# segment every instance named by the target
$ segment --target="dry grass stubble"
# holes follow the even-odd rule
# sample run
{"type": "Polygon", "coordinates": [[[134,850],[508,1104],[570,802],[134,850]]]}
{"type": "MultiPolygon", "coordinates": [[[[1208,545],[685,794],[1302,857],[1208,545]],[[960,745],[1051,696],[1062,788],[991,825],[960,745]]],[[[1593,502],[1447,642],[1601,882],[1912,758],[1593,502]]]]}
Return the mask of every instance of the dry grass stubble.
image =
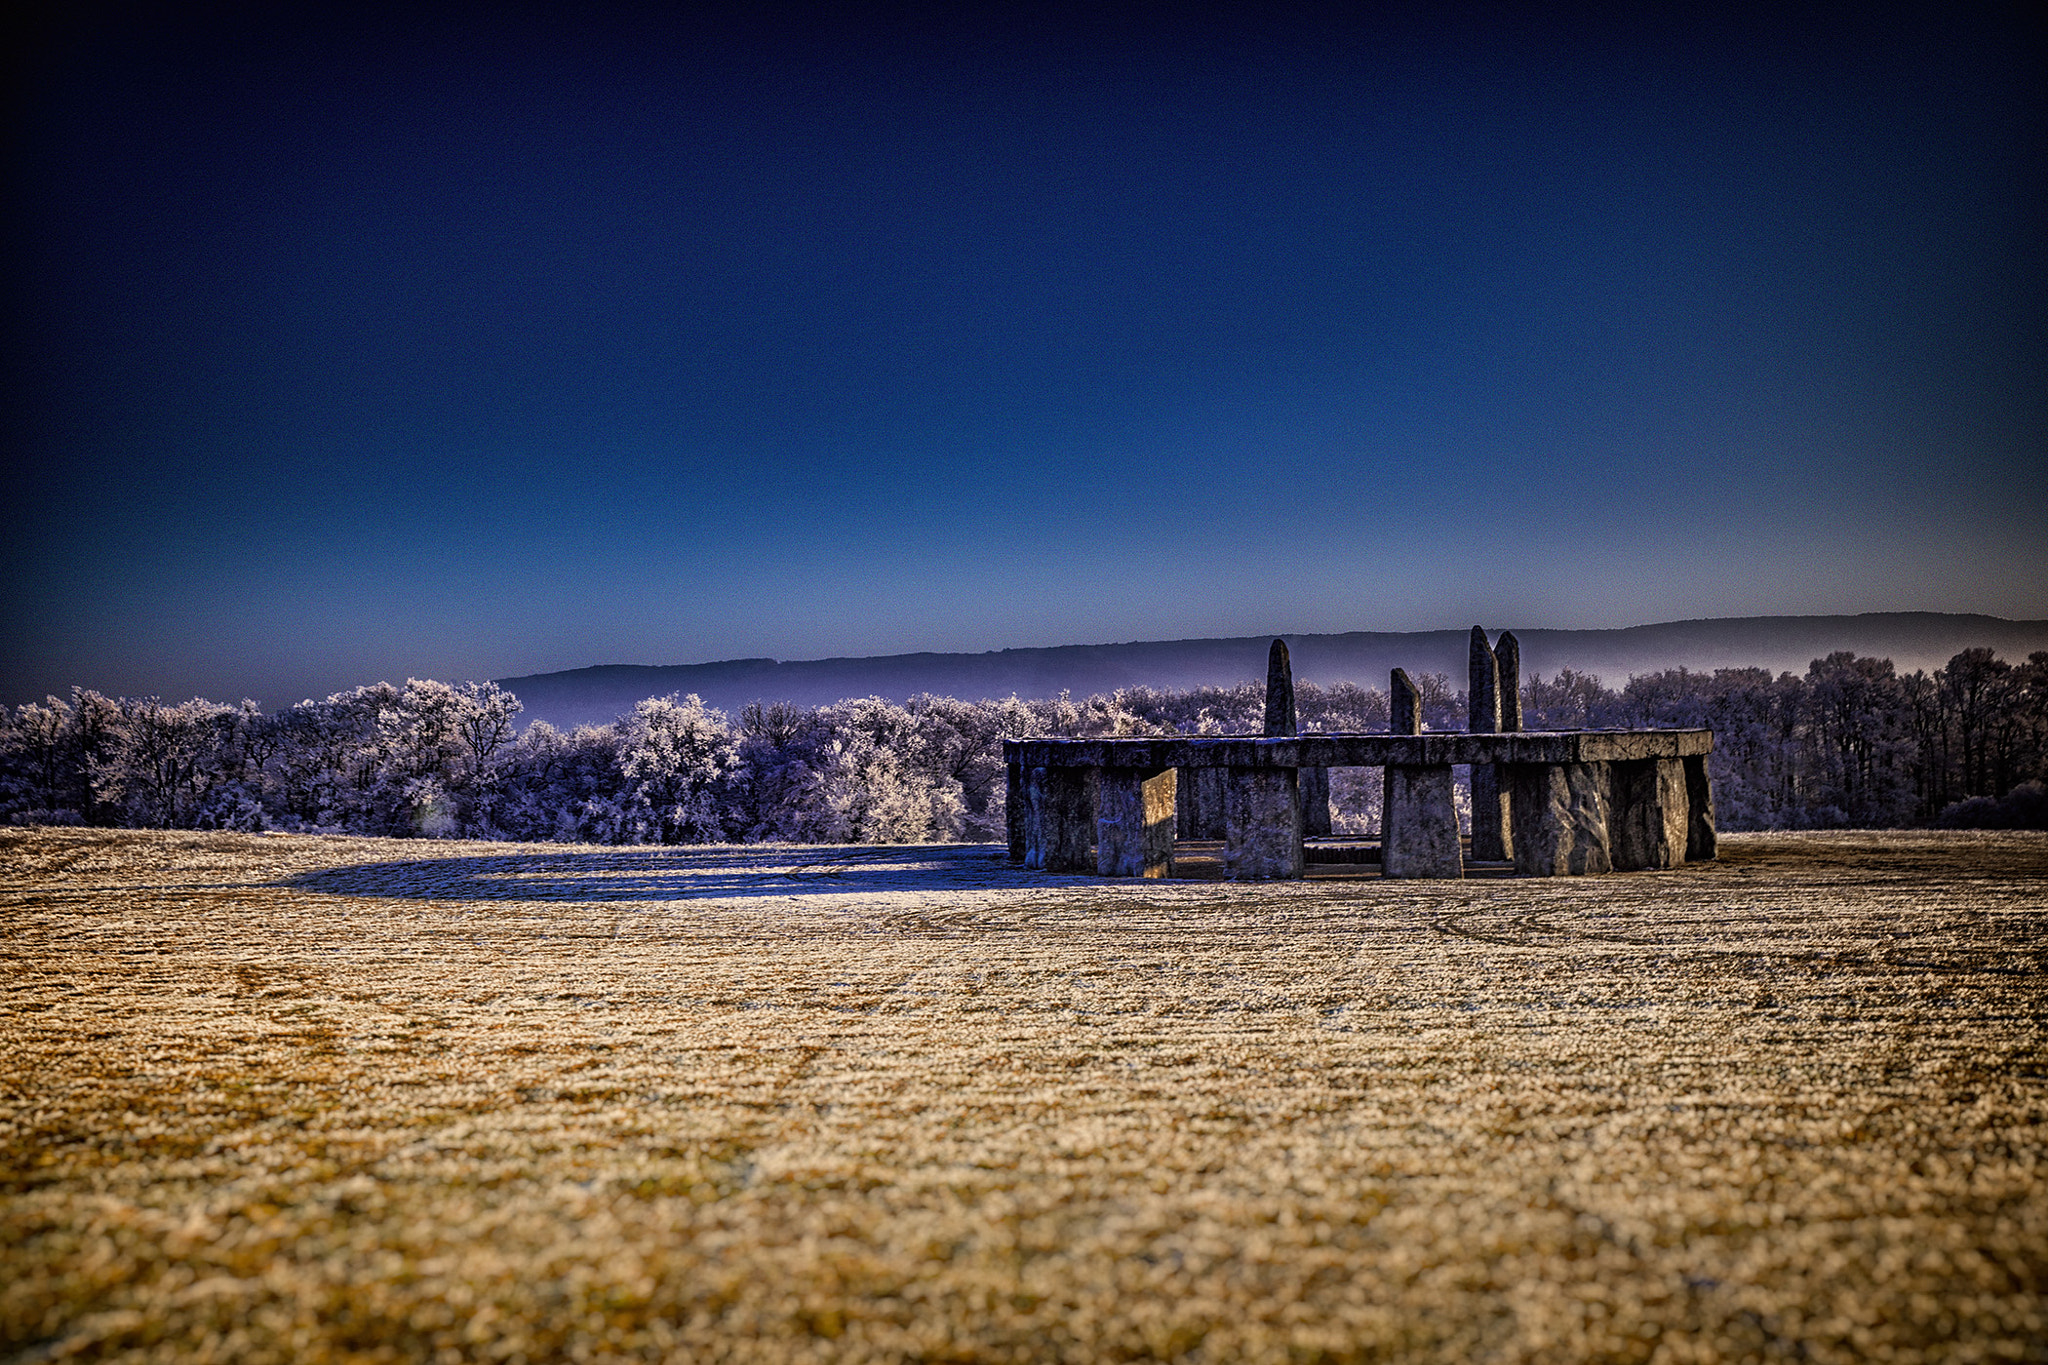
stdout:
{"type": "Polygon", "coordinates": [[[616,850],[223,835],[37,831],[0,833],[0,1354],[11,1360],[1370,1360],[2048,1359],[2048,1070],[2044,1070],[2048,841],[2039,835],[1873,834],[1728,838],[1723,861],[1664,874],[1475,883],[1117,884],[1016,872],[991,848],[616,850]]]}

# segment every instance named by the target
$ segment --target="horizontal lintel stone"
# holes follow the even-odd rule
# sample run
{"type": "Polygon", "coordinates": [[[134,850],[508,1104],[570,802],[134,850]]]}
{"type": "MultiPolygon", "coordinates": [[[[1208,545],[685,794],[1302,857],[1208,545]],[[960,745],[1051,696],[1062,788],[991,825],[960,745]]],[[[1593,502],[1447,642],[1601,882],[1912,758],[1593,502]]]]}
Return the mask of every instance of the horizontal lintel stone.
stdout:
{"type": "Polygon", "coordinates": [[[1583,763],[1695,757],[1712,752],[1713,736],[1709,729],[1664,730],[1527,731],[1503,733],[1434,732],[1417,735],[1378,733],[1333,733],[1271,738],[1248,736],[1181,736],[1103,739],[1028,738],[1004,741],[1005,760],[1026,766],[1139,768],[1154,771],[1170,768],[1277,768],[1410,766],[1483,763],[1583,763]]]}

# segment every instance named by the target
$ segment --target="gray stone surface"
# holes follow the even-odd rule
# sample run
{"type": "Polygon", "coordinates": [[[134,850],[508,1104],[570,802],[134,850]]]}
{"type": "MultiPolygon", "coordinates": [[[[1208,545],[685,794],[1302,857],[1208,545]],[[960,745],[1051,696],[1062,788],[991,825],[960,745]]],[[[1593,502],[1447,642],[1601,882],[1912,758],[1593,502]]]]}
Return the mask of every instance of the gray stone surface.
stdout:
{"type": "MultiPolygon", "coordinates": [[[[1291,737],[1299,734],[1295,692],[1288,650],[1283,640],[1275,639],[1270,646],[1263,734],[1267,737],[1291,737]]],[[[1328,771],[1322,767],[1306,767],[1299,770],[1298,780],[1305,836],[1325,836],[1331,832],[1328,771]]]]}
{"type": "Polygon", "coordinates": [[[1503,861],[1512,858],[1511,797],[1499,777],[1499,768],[1494,764],[1474,763],[1470,772],[1472,809],[1471,824],[1471,854],[1476,861],[1503,861]]]}
{"type": "Polygon", "coordinates": [[[1494,647],[1497,668],[1500,717],[1499,730],[1507,732],[1520,731],[1523,727],[1521,694],[1519,642],[1512,632],[1503,631],[1494,647]]]}
{"type": "Polygon", "coordinates": [[[1302,823],[1296,770],[1289,768],[1230,768],[1226,790],[1227,829],[1224,861],[1226,875],[1233,880],[1248,881],[1296,878],[1303,874],[1302,823]]]}
{"type": "Polygon", "coordinates": [[[1531,731],[1476,736],[1457,731],[1410,735],[1382,732],[1317,734],[1271,739],[1253,736],[1179,736],[1106,739],[1033,738],[1004,741],[1004,759],[1030,766],[1223,767],[1323,767],[1523,762],[1590,762],[1704,755],[1712,750],[1711,730],[1646,731],[1531,731]]]}
{"type": "Polygon", "coordinates": [[[1610,768],[1611,799],[1609,834],[1611,864],[1616,871],[1657,870],[1679,866],[1685,861],[1688,835],[1688,801],[1683,759],[1652,759],[1613,763],[1610,768]]]}
{"type": "Polygon", "coordinates": [[[1027,824],[1026,867],[1051,872],[1095,872],[1095,804],[1099,767],[1046,766],[1029,768],[1026,780],[1030,817],[1027,824]]]}
{"type": "Polygon", "coordinates": [[[1685,756],[1682,760],[1686,777],[1689,815],[1686,855],[1687,861],[1713,861],[1717,855],[1717,829],[1711,781],[1706,755],[1685,756]]]}
{"type": "Polygon", "coordinates": [[[1176,795],[1177,811],[1177,837],[1192,840],[1223,839],[1226,835],[1225,792],[1227,784],[1227,768],[1219,766],[1189,766],[1178,770],[1176,795]]]}
{"type": "Polygon", "coordinates": [[[1492,733],[1501,730],[1498,668],[1494,651],[1488,644],[1484,630],[1475,625],[1471,632],[1468,650],[1468,718],[1467,731],[1473,733],[1492,733]]]}
{"type": "Polygon", "coordinates": [[[1535,876],[1579,875],[1611,871],[1609,836],[1609,764],[1597,763],[1521,763],[1506,766],[1502,772],[1511,792],[1513,852],[1518,873],[1535,876]]]}
{"type": "Polygon", "coordinates": [[[1021,862],[1025,859],[1027,843],[1028,800],[1021,763],[1013,760],[1006,763],[1006,817],[1009,859],[1013,862],[1021,862]]]}
{"type": "MultiPolygon", "coordinates": [[[[1493,764],[1473,763],[1470,775],[1472,803],[1471,846],[1474,860],[1501,861],[1509,857],[1510,838],[1507,823],[1507,805],[1493,764]]],[[[1496,733],[1500,728],[1500,704],[1498,670],[1494,649],[1489,646],[1483,628],[1474,625],[1468,643],[1468,734],[1496,733]]]]}
{"type": "Polygon", "coordinates": [[[1298,732],[1294,688],[1289,655],[1285,641],[1275,638],[1270,645],[1263,729],[1263,734],[1269,737],[1295,736],[1298,732]]]}
{"type": "Polygon", "coordinates": [[[1453,793],[1453,780],[1450,765],[1407,766],[1389,765],[1384,769],[1382,828],[1382,876],[1408,878],[1462,878],[1463,864],[1453,793]]]}
{"type": "Polygon", "coordinates": [[[1329,771],[1326,767],[1303,767],[1298,770],[1298,782],[1302,807],[1304,833],[1306,837],[1321,837],[1331,835],[1332,829],[1329,771]]]}
{"type": "Polygon", "coordinates": [[[1100,876],[1163,878],[1171,875],[1176,809],[1176,769],[1103,768],[1100,773],[1096,805],[1096,870],[1100,876]]]}
{"type": "Polygon", "coordinates": [[[1395,668],[1390,673],[1390,718],[1389,733],[1397,735],[1416,735],[1421,733],[1420,693],[1403,669],[1395,668]]]}

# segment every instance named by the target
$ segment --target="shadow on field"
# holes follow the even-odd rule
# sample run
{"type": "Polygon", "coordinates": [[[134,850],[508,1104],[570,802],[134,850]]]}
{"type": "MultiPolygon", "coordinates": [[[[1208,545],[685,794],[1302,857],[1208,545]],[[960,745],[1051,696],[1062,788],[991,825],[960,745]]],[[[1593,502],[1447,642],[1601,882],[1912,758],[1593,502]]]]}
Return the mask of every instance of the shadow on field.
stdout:
{"type": "Polygon", "coordinates": [[[1001,845],[948,845],[839,848],[828,853],[813,847],[756,847],[648,848],[421,859],[330,868],[281,880],[276,886],[335,895],[413,899],[611,901],[656,901],[1007,888],[1053,880],[1011,866],[1001,845]]]}

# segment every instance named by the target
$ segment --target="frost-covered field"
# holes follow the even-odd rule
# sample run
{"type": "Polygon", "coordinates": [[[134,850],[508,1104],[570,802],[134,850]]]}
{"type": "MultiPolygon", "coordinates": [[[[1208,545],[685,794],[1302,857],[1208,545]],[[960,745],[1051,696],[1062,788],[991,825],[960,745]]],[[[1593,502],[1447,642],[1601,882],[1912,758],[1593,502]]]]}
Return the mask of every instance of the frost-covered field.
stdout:
{"type": "Polygon", "coordinates": [[[701,1360],[2048,1359],[2048,838],[2039,835],[1873,834],[1732,837],[1721,863],[1665,873],[1547,881],[1110,884],[1012,871],[990,847],[638,850],[57,830],[0,836],[0,1358],[701,1360]]]}

